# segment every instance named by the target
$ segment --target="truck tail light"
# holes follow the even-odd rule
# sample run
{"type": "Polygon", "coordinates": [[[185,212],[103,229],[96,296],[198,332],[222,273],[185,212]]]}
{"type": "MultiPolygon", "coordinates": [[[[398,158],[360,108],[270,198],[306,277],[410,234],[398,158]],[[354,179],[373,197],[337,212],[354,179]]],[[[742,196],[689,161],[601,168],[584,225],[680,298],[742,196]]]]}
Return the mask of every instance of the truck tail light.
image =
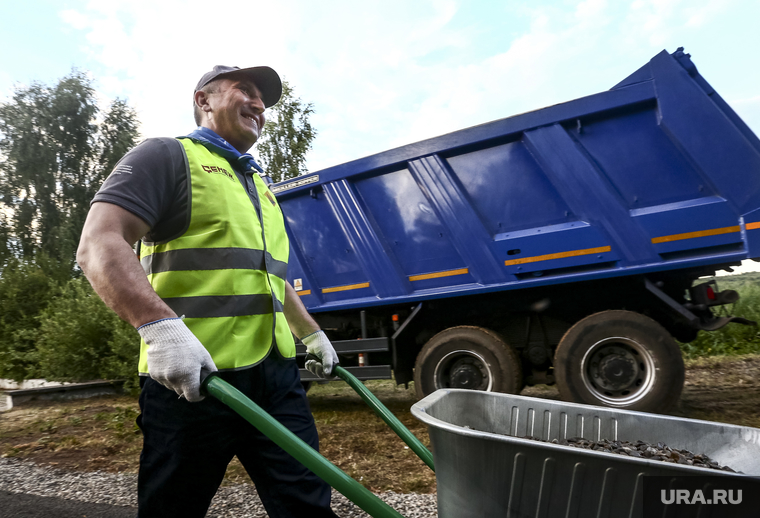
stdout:
{"type": "Polygon", "coordinates": [[[689,291],[691,300],[688,306],[684,307],[691,308],[704,309],[708,307],[728,304],[732,304],[738,301],[739,297],[738,293],[733,290],[729,290],[717,291],[717,286],[714,280],[692,287],[689,291]]]}

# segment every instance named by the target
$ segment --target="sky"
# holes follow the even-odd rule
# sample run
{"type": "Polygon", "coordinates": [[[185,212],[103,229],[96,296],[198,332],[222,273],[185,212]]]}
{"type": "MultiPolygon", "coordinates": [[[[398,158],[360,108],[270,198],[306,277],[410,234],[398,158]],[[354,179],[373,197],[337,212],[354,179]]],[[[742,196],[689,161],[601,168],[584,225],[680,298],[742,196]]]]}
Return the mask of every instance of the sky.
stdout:
{"type": "Polygon", "coordinates": [[[37,81],[52,84],[75,68],[88,72],[104,105],[116,97],[126,99],[137,111],[143,137],[184,135],[193,129],[191,94],[199,78],[216,64],[239,66],[270,65],[294,87],[297,96],[315,107],[311,121],[318,133],[306,161],[310,172],[434,136],[603,91],[610,88],[664,49],[671,53],[683,46],[701,73],[756,133],[760,135],[760,0],[538,0],[493,1],[481,0],[321,0],[240,1],[236,0],[29,0],[5,5],[0,23],[4,51],[0,56],[0,101],[8,99],[15,88],[37,81]]]}

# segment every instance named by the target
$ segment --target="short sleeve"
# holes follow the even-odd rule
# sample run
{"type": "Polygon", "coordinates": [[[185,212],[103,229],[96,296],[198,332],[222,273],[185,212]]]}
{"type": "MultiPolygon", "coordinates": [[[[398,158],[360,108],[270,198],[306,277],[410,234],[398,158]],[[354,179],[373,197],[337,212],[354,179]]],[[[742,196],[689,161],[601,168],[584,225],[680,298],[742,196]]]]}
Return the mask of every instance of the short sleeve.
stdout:
{"type": "Polygon", "coordinates": [[[131,150],[118,162],[91,202],[106,202],[115,204],[143,219],[150,226],[151,232],[145,237],[151,241],[161,241],[174,237],[185,228],[189,214],[187,209],[188,203],[187,168],[185,156],[181,145],[176,139],[164,138],[154,138],[146,140],[131,150]]]}

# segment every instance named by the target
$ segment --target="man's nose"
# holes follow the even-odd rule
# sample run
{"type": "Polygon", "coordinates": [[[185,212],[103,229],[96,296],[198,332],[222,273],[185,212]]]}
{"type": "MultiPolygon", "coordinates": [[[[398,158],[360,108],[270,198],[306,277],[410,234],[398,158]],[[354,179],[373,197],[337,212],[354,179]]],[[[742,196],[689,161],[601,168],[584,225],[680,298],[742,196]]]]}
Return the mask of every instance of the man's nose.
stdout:
{"type": "Polygon", "coordinates": [[[263,101],[260,97],[256,97],[252,99],[251,100],[250,105],[253,110],[257,114],[263,113],[265,110],[265,106],[263,101]]]}

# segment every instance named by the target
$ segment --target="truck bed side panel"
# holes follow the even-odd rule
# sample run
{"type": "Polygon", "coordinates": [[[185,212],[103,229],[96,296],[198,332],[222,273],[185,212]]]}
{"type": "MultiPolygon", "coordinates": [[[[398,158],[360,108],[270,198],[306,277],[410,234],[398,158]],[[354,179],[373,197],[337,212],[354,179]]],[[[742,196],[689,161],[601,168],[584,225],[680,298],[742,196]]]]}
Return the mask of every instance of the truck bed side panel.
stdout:
{"type": "Polygon", "coordinates": [[[610,91],[455,132],[340,165],[274,186],[285,215],[292,248],[289,277],[311,312],[420,301],[427,299],[702,266],[720,265],[760,256],[760,142],[696,70],[687,54],[662,52],[610,91]]]}

